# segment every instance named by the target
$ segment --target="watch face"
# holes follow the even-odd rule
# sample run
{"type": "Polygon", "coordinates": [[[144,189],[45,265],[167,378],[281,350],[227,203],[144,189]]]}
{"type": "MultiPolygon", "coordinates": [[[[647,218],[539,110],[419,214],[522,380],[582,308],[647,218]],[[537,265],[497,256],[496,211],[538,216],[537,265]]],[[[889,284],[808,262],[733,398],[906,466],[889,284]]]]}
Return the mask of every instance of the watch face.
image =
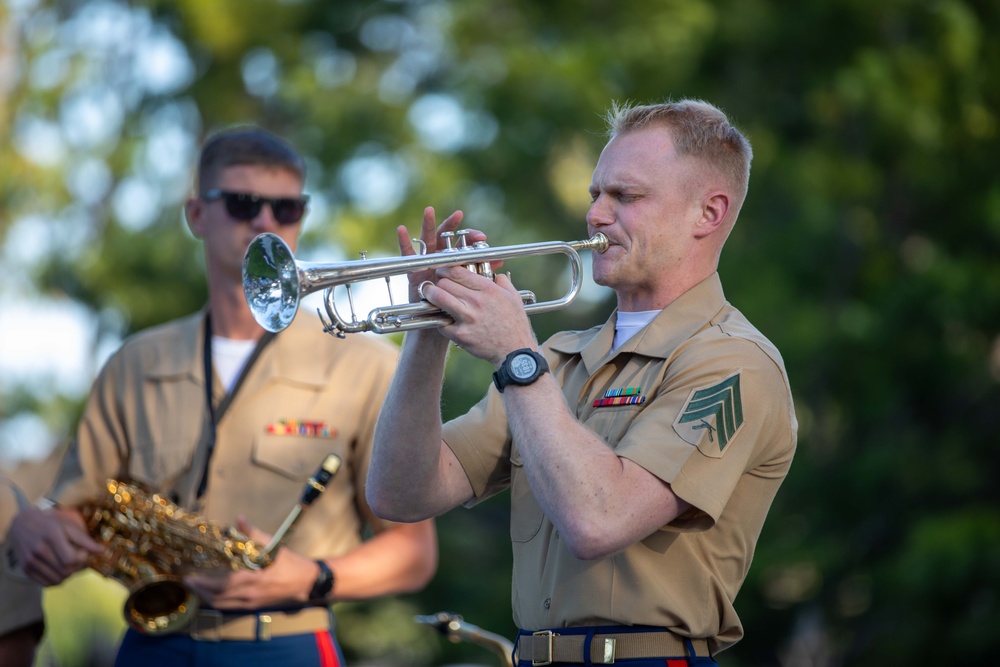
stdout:
{"type": "Polygon", "coordinates": [[[526,379],[531,377],[536,371],[538,366],[536,360],[531,356],[527,354],[520,354],[511,359],[509,366],[511,374],[514,378],[521,379],[526,379]]]}

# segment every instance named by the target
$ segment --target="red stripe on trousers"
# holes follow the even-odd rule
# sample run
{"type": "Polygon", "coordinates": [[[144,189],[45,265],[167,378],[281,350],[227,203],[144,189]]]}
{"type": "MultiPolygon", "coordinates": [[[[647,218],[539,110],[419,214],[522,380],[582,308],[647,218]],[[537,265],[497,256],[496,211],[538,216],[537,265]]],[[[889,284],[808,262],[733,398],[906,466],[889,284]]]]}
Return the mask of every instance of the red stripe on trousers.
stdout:
{"type": "Polygon", "coordinates": [[[317,631],[315,634],[320,660],[321,667],[342,667],[336,650],[334,646],[332,636],[329,631],[317,631]]]}
{"type": "Polygon", "coordinates": [[[670,659],[666,660],[666,667],[687,667],[689,661],[685,660],[673,660],[670,659]]]}

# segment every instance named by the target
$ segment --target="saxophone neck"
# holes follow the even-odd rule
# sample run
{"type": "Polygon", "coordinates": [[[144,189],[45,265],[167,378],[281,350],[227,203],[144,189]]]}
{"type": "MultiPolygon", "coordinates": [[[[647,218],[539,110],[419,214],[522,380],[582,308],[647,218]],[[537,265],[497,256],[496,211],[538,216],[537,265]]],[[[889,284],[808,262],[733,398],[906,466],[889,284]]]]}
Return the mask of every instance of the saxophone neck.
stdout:
{"type": "Polygon", "coordinates": [[[291,531],[303,510],[310,506],[325,490],[330,481],[338,472],[342,463],[341,458],[335,454],[331,453],[326,457],[321,465],[304,487],[300,501],[291,511],[265,548],[262,550],[265,556],[270,557],[277,551],[291,531]]]}
{"type": "Polygon", "coordinates": [[[263,550],[264,555],[271,558],[277,550],[278,550],[289,534],[293,526],[301,514],[303,507],[301,503],[295,506],[272,537],[270,541],[263,550]]]}

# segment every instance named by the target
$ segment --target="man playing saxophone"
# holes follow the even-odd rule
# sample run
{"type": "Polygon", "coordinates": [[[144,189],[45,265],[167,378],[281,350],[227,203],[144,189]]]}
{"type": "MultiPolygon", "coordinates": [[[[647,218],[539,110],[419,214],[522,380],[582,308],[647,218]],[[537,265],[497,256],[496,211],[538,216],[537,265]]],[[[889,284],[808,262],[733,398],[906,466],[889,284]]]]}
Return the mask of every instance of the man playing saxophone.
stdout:
{"type": "MultiPolygon", "coordinates": [[[[796,421],[786,373],[778,351],[724,297],[717,270],[720,254],[746,195],[751,159],[750,144],[715,106],[691,101],[612,109],[609,138],[592,175],[587,232],[607,235],[609,248],[593,257],[593,280],[614,290],[618,308],[607,323],[587,331],[561,332],[539,346],[511,280],[500,274],[495,282],[458,267],[411,276],[411,288],[455,319],[448,327],[407,333],[402,357],[379,420],[368,484],[369,499],[378,515],[402,521],[421,520],[510,489],[514,620],[520,629],[516,650],[519,665],[626,664],[635,667],[716,664],[712,656],[739,640],[744,631],[732,603],[747,572],[765,515],[791,463],[796,441],[796,421]],[[442,426],[439,406],[448,341],[495,366],[494,385],[470,412],[442,426]]],[[[436,228],[433,209],[426,210],[421,235],[430,250],[439,247],[439,233],[459,224],[460,211],[436,228]]],[[[401,251],[409,253],[408,233],[400,228],[401,251]]]]}
{"type": "Polygon", "coordinates": [[[42,585],[55,585],[104,552],[104,545],[91,538],[76,507],[88,502],[104,488],[107,479],[133,479],[222,525],[237,526],[264,545],[299,499],[305,480],[331,452],[343,462],[325,492],[302,516],[272,564],[258,571],[240,570],[222,576],[195,573],[184,580],[203,603],[192,622],[173,632],[149,635],[129,628],[119,650],[116,665],[343,665],[328,603],[412,591],[424,587],[437,567],[436,537],[431,521],[397,525],[377,518],[370,510],[363,492],[375,420],[397,360],[393,345],[365,336],[333,344],[315,317],[298,317],[295,325],[277,335],[265,334],[249,313],[242,287],[242,258],[251,238],[271,231],[294,248],[307,206],[304,160],[287,142],[257,127],[235,127],[210,136],[201,150],[195,192],[184,205],[188,227],[204,244],[208,290],[208,303],[202,311],[129,338],[102,368],[48,500],[58,506],[23,510],[15,519],[9,536],[23,572],[42,585]],[[373,538],[361,537],[370,526],[373,538]]]}

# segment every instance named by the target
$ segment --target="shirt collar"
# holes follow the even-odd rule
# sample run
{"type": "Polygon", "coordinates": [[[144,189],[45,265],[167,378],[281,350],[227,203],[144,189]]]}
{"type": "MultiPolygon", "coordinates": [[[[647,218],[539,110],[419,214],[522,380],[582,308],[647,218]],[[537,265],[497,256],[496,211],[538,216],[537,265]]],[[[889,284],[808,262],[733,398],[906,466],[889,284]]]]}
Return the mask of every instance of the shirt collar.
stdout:
{"type": "Polygon", "coordinates": [[[588,371],[592,372],[618,354],[627,353],[639,354],[650,357],[665,359],[684,341],[706,326],[723,307],[726,302],[718,272],[714,273],[681,295],[666,307],[645,327],[634,335],[612,354],[608,355],[613,341],[617,309],[602,326],[583,331],[558,334],[550,344],[551,349],[560,352],[581,355],[588,371]]]}
{"type": "MultiPolygon", "coordinates": [[[[276,335],[291,338],[288,345],[278,345],[278,341],[272,341],[262,353],[248,379],[255,376],[260,380],[273,377],[311,386],[324,386],[327,381],[325,364],[316,363],[315,357],[300,353],[314,343],[305,327],[317,324],[306,318],[304,322],[293,321],[289,328],[276,335]]],[[[204,380],[203,356],[206,308],[198,312],[175,322],[174,340],[158,346],[158,353],[144,372],[147,377],[160,379],[186,377],[204,380]]]]}

